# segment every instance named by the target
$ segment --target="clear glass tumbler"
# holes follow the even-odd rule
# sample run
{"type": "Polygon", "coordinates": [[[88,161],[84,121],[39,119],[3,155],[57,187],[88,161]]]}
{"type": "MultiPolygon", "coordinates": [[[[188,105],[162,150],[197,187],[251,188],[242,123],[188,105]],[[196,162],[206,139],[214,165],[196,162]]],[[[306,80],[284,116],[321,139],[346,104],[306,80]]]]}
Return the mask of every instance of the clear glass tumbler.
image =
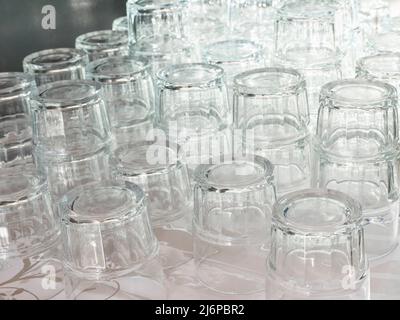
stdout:
{"type": "Polygon", "coordinates": [[[325,85],[321,93],[321,103],[316,141],[315,163],[313,184],[321,188],[327,188],[336,190],[346,193],[361,203],[363,214],[365,220],[366,248],[369,258],[376,258],[386,255],[397,246],[399,206],[398,138],[398,125],[397,94],[395,88],[388,84],[380,82],[360,79],[335,82],[325,85]]]}
{"type": "Polygon", "coordinates": [[[1,168],[0,174],[0,299],[27,300],[41,300],[50,299],[58,294],[63,290],[62,276],[62,266],[58,258],[59,221],[52,209],[50,197],[45,179],[36,175],[33,168],[29,170],[25,167],[15,166],[11,168],[1,168]]]}
{"type": "Polygon", "coordinates": [[[157,258],[158,250],[158,243],[152,231],[147,212],[144,192],[134,184],[104,181],[100,183],[90,184],[73,189],[64,196],[59,206],[61,218],[61,232],[64,255],[65,287],[67,298],[77,300],[92,299],[99,300],[122,299],[166,299],[166,294],[164,284],[163,272],[157,258]]]}
{"type": "Polygon", "coordinates": [[[186,156],[185,160],[191,168],[205,161],[208,163],[209,158],[225,153],[229,153],[230,140],[229,127],[231,123],[231,111],[228,105],[228,99],[223,70],[217,66],[205,64],[182,64],[173,65],[162,70],[157,74],[158,95],[159,99],[156,108],[156,125],[165,131],[170,141],[181,145],[186,156]]]}
{"type": "Polygon", "coordinates": [[[24,58],[23,65],[24,72],[31,74],[35,79],[37,87],[38,86],[61,80],[80,80],[85,78],[85,68],[89,61],[88,55],[84,51],[70,48],[60,48],[56,49],[45,50],[33,53],[24,58]]]}
{"type": "Polygon", "coordinates": [[[97,82],[85,80],[71,81],[60,81],[46,85],[40,87],[37,95],[33,97],[32,102],[33,132],[33,143],[38,155],[44,155],[50,157],[68,157],[81,156],[85,154],[91,154],[101,149],[110,142],[111,135],[110,128],[110,123],[104,102],[101,96],[101,85],[97,82]]]}
{"type": "Polygon", "coordinates": [[[286,195],[278,200],[273,209],[271,244],[270,256],[267,261],[266,298],[274,300],[280,299],[289,300],[352,300],[369,299],[370,294],[369,269],[365,251],[363,224],[360,204],[344,194],[330,190],[308,189],[286,195]]]}
{"type": "Polygon", "coordinates": [[[356,70],[357,78],[372,80],[377,80],[388,83],[392,85],[399,91],[400,89],[400,52],[398,53],[383,53],[375,55],[362,58],[358,61],[356,70]]]}
{"type": "Polygon", "coordinates": [[[122,56],[128,54],[128,35],[125,31],[105,30],[101,30],[87,33],[79,36],[75,42],[75,47],[82,50],[88,54],[90,62],[91,61],[112,56],[122,56]]]}
{"type": "Polygon", "coordinates": [[[193,204],[192,192],[186,165],[182,161],[182,152],[178,146],[168,142],[143,141],[121,147],[114,152],[113,175],[118,181],[126,181],[134,183],[143,189],[147,196],[147,205],[152,227],[160,243],[160,256],[164,269],[172,269],[189,261],[192,257],[192,240],[191,231],[193,204]]]}
{"type": "Polygon", "coordinates": [[[24,163],[32,161],[32,140],[31,109],[31,94],[35,92],[35,84],[33,78],[27,74],[19,73],[0,73],[0,167],[24,163]]]}
{"type": "Polygon", "coordinates": [[[87,78],[101,83],[103,96],[111,123],[114,142],[116,146],[146,139],[150,131],[153,127],[155,96],[153,81],[147,69],[146,65],[129,57],[112,57],[98,60],[89,64],[87,68],[87,78]]]}
{"type": "Polygon", "coordinates": [[[166,35],[171,36],[175,36],[179,38],[184,37],[185,33],[183,24],[184,18],[187,13],[187,0],[164,0],[160,1],[154,0],[127,0],[128,27],[130,42],[136,42],[144,38],[166,35]]]}
{"type": "Polygon", "coordinates": [[[400,31],[388,31],[386,32],[382,32],[371,36],[367,39],[365,51],[366,55],[372,55],[382,53],[400,53],[400,31]]]}
{"type": "Polygon", "coordinates": [[[194,256],[195,260],[197,278],[208,288],[226,294],[253,294],[264,290],[265,265],[269,244],[269,233],[273,203],[275,202],[275,188],[273,180],[273,167],[269,161],[256,155],[238,159],[231,156],[225,156],[223,161],[218,164],[202,165],[197,168],[195,174],[194,214],[193,225],[194,256]]]}
{"type": "Polygon", "coordinates": [[[234,146],[235,153],[252,153],[263,156],[268,159],[274,164],[277,190],[278,194],[282,194],[300,189],[310,187],[311,161],[311,153],[312,149],[307,126],[309,120],[307,94],[304,78],[296,71],[292,69],[276,68],[265,68],[246,72],[234,77],[234,108],[233,112],[234,124],[234,146]]]}

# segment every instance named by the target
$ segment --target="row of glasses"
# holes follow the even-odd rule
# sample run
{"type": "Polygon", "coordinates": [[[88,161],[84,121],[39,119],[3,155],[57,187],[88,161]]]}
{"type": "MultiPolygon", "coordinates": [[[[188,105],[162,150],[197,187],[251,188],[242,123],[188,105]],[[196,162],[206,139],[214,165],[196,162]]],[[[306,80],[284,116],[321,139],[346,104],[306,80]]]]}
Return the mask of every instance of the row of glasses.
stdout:
{"type": "Polygon", "coordinates": [[[56,257],[58,252],[57,243],[59,232],[59,226],[56,214],[53,209],[46,179],[38,174],[33,164],[32,151],[32,135],[31,112],[32,95],[36,93],[35,80],[31,75],[20,73],[0,73],[0,137],[0,280],[0,296],[5,299],[49,299],[57,295],[62,289],[62,268],[56,257]],[[29,285],[26,284],[29,279],[29,285]]]}

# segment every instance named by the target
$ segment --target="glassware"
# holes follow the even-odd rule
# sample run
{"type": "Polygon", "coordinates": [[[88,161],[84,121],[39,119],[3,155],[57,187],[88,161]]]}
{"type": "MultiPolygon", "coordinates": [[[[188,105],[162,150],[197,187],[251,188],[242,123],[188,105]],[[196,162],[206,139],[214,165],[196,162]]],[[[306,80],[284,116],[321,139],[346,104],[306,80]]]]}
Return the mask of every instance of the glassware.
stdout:
{"type": "Polygon", "coordinates": [[[124,17],[120,17],[114,20],[112,26],[112,30],[119,31],[129,32],[128,31],[128,20],[127,16],[122,16],[124,17]]]}
{"type": "Polygon", "coordinates": [[[32,137],[31,118],[30,114],[31,110],[31,95],[36,90],[33,78],[31,76],[21,73],[0,73],[0,167],[24,163],[32,162],[32,137]]]}
{"type": "Polygon", "coordinates": [[[40,88],[37,96],[33,97],[32,109],[33,125],[33,143],[36,150],[40,154],[49,158],[55,157],[82,156],[80,155],[94,153],[109,143],[111,137],[110,128],[110,123],[104,102],[100,94],[101,87],[100,84],[93,81],[84,80],[72,81],[61,81],[42,86],[40,88]]]}
{"type": "Polygon", "coordinates": [[[351,17],[346,16],[352,12],[342,7],[339,1],[331,0],[305,0],[299,1],[286,1],[278,11],[275,29],[275,48],[274,61],[277,66],[297,69],[305,78],[308,88],[310,111],[310,130],[315,131],[319,102],[319,92],[324,84],[342,78],[342,71],[351,70],[345,74],[352,78],[354,73],[354,65],[352,53],[348,49],[353,34],[351,17]]]}
{"type": "Polygon", "coordinates": [[[103,96],[111,123],[114,141],[117,146],[146,139],[153,126],[155,96],[153,81],[144,64],[127,57],[112,57],[94,61],[87,66],[87,78],[101,83],[103,96]]]}
{"type": "Polygon", "coordinates": [[[377,80],[388,83],[392,85],[398,90],[400,90],[400,52],[398,53],[384,53],[376,55],[364,57],[358,61],[356,70],[357,78],[372,80],[377,80]]]}
{"type": "Polygon", "coordinates": [[[90,62],[95,60],[112,56],[123,56],[128,54],[128,37],[127,33],[122,31],[108,30],[102,30],[87,33],[79,36],[76,40],[75,44],[76,48],[82,50],[88,54],[90,62]]]}
{"type": "Polygon", "coordinates": [[[152,227],[160,243],[160,256],[164,269],[171,269],[179,266],[189,261],[192,257],[192,238],[191,234],[192,212],[193,208],[191,187],[186,165],[181,162],[182,154],[178,146],[168,142],[143,141],[117,148],[114,155],[113,174],[118,181],[125,181],[134,183],[143,189],[147,197],[147,205],[152,227]]]}
{"type": "Polygon", "coordinates": [[[187,64],[173,65],[162,70],[157,75],[157,81],[159,101],[156,107],[156,126],[165,131],[169,140],[182,146],[185,154],[185,161],[191,169],[204,161],[208,161],[212,157],[225,153],[229,153],[230,142],[229,127],[231,123],[231,111],[228,106],[228,101],[223,70],[218,66],[194,63],[196,64],[187,64]]]}
{"type": "Polygon", "coordinates": [[[93,181],[97,181],[109,177],[109,159],[111,135],[109,118],[103,101],[100,95],[101,84],[92,81],[82,80],[78,81],[61,81],[40,87],[38,95],[33,98],[32,108],[33,128],[33,141],[35,162],[40,172],[47,176],[54,203],[69,189],[78,185],[93,181]]]}
{"type": "Polygon", "coordinates": [[[344,194],[330,190],[314,190],[310,189],[289,194],[278,200],[273,209],[271,245],[270,255],[267,261],[266,299],[283,299],[287,300],[310,299],[314,300],[329,299],[333,300],[368,299],[370,295],[369,272],[368,262],[365,254],[364,237],[361,209],[359,204],[344,194]]]}
{"type": "Polygon", "coordinates": [[[222,162],[209,165],[202,165],[197,168],[195,174],[194,214],[193,227],[194,255],[197,276],[201,283],[213,290],[227,294],[253,294],[264,290],[265,268],[265,261],[269,244],[269,232],[272,206],[275,200],[275,189],[273,181],[273,167],[269,161],[256,155],[238,159],[232,156],[225,156],[222,162]]]}
{"type": "Polygon", "coordinates": [[[129,51],[130,56],[136,60],[141,61],[149,65],[150,70],[153,77],[155,79],[158,72],[164,68],[176,64],[198,62],[199,58],[195,47],[192,46],[187,40],[168,35],[161,36],[155,35],[155,36],[144,38],[133,44],[130,44],[129,51]]]}
{"type": "Polygon", "coordinates": [[[127,4],[128,24],[129,36],[131,42],[136,42],[144,38],[166,35],[181,38],[185,35],[183,22],[187,9],[187,0],[164,0],[160,1],[152,0],[128,0],[127,4]]]}
{"type": "Polygon", "coordinates": [[[365,220],[366,248],[369,258],[374,259],[385,255],[393,250],[397,244],[399,207],[398,138],[398,125],[397,94],[395,88],[390,85],[376,81],[358,79],[335,82],[325,85],[321,93],[321,105],[319,115],[316,145],[316,157],[313,184],[321,188],[327,188],[344,192],[360,202],[365,220]]]}
{"type": "Polygon", "coordinates": [[[1,168],[0,173],[0,297],[5,299],[28,300],[51,299],[63,290],[61,265],[57,258],[58,252],[59,223],[57,217],[53,212],[46,182],[44,178],[36,175],[33,168],[15,166],[11,168],[1,168]]]}
{"type": "Polygon", "coordinates": [[[63,198],[59,206],[60,214],[62,218],[61,227],[64,255],[64,264],[67,298],[76,300],[91,299],[101,300],[108,299],[165,299],[166,295],[163,283],[163,272],[157,260],[158,244],[151,229],[146,207],[145,196],[142,190],[134,184],[104,181],[78,187],[68,192],[63,198]]]}
{"type": "Polygon", "coordinates": [[[44,84],[62,80],[80,80],[85,78],[85,68],[88,63],[88,56],[84,51],[70,48],[59,48],[55,49],[45,50],[33,53],[24,58],[23,63],[24,72],[31,74],[35,78],[36,84],[38,87],[44,84]]]}
{"type": "Polygon", "coordinates": [[[293,191],[310,187],[311,161],[311,146],[307,126],[309,119],[306,85],[303,77],[296,71],[292,69],[276,68],[266,68],[245,72],[235,77],[234,82],[234,143],[235,154],[240,153],[253,153],[263,156],[268,159],[274,164],[277,190],[278,194],[283,194],[293,191]]]}
{"type": "Polygon", "coordinates": [[[204,49],[203,56],[203,62],[219,66],[224,70],[228,87],[232,87],[233,83],[233,78],[239,73],[262,67],[264,67],[264,58],[262,48],[257,44],[248,40],[235,39],[233,40],[226,40],[210,44],[204,49]]]}

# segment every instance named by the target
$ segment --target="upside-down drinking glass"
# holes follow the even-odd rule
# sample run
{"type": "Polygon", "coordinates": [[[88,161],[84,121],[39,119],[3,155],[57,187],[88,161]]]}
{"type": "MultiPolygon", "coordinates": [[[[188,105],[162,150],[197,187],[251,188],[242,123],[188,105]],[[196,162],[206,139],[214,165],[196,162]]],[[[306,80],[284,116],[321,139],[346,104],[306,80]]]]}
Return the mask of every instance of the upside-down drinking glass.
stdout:
{"type": "Polygon", "coordinates": [[[228,102],[223,70],[217,66],[205,64],[181,64],[168,67],[160,71],[157,76],[158,95],[159,99],[156,112],[156,125],[165,131],[170,141],[181,145],[186,156],[185,162],[192,168],[204,161],[208,161],[210,157],[229,152],[230,140],[227,128],[231,125],[231,111],[228,106],[228,102]]]}
{"type": "Polygon", "coordinates": [[[357,78],[361,78],[371,80],[377,80],[388,83],[392,85],[399,91],[400,89],[400,52],[398,53],[383,53],[371,56],[364,57],[358,61],[356,70],[357,78]]]}
{"type": "Polygon", "coordinates": [[[271,246],[270,255],[267,261],[266,298],[275,300],[279,299],[292,300],[297,299],[318,300],[325,299],[352,300],[369,299],[370,290],[368,262],[366,256],[364,242],[364,235],[361,208],[358,203],[344,194],[330,190],[308,189],[286,195],[277,201],[273,209],[272,224],[271,246]]]}
{"type": "Polygon", "coordinates": [[[101,83],[102,93],[111,123],[114,141],[116,146],[146,139],[153,126],[155,96],[153,81],[147,69],[147,66],[140,62],[132,60],[130,57],[111,57],[91,62],[87,68],[87,78],[101,83]]]}
{"type": "Polygon", "coordinates": [[[299,189],[310,187],[311,161],[311,144],[307,127],[309,119],[306,87],[304,79],[298,72],[292,69],[276,68],[266,68],[249,71],[236,76],[234,82],[234,108],[233,113],[235,134],[234,139],[234,149],[242,153],[253,153],[263,156],[268,159],[274,164],[277,190],[278,194],[282,194],[299,189]]]}
{"type": "Polygon", "coordinates": [[[78,81],[61,81],[40,87],[38,95],[33,98],[32,108],[33,128],[33,139],[35,160],[39,170],[47,176],[50,189],[55,201],[68,189],[83,183],[100,180],[109,176],[109,151],[111,138],[110,125],[104,102],[100,95],[101,85],[95,82],[86,80],[78,81]]]}
{"type": "Polygon", "coordinates": [[[91,61],[112,56],[122,56],[128,54],[128,35],[125,31],[107,30],[101,30],[87,33],[79,36],[75,42],[75,47],[82,50],[88,54],[90,62],[91,61]]]}
{"type": "Polygon", "coordinates": [[[0,167],[24,163],[32,161],[32,145],[31,106],[31,94],[35,92],[35,83],[31,76],[21,73],[0,73],[0,167]]]}
{"type": "Polygon", "coordinates": [[[319,113],[318,126],[316,141],[315,163],[313,184],[321,188],[327,188],[341,191],[349,195],[361,203],[364,218],[366,222],[365,230],[366,236],[366,250],[370,258],[376,258],[391,252],[397,244],[399,207],[398,136],[398,125],[397,94],[395,88],[388,84],[376,81],[358,79],[334,82],[325,85],[321,93],[321,105],[319,113]]]}
{"type": "Polygon", "coordinates": [[[205,286],[213,290],[227,294],[254,294],[264,290],[265,268],[265,261],[269,244],[269,234],[272,206],[275,200],[275,188],[273,180],[273,167],[269,161],[261,157],[253,156],[237,158],[226,155],[222,161],[209,165],[200,165],[195,172],[195,182],[193,232],[194,252],[197,277],[205,286]]]}
{"type": "Polygon", "coordinates": [[[0,296],[4,299],[29,300],[51,299],[63,290],[62,279],[62,269],[58,257],[59,222],[52,209],[50,196],[45,179],[36,175],[34,168],[15,166],[11,168],[1,168],[0,173],[0,296]]]}
{"type": "Polygon", "coordinates": [[[186,165],[181,160],[182,155],[179,147],[167,141],[163,142],[143,141],[123,146],[117,149],[114,154],[113,175],[117,180],[131,182],[136,184],[143,189],[147,196],[147,205],[152,227],[160,243],[160,258],[165,269],[172,269],[192,259],[192,238],[191,234],[192,212],[193,208],[191,187],[186,165]]]}
{"type": "Polygon", "coordinates": [[[174,36],[180,38],[185,36],[183,23],[187,8],[187,0],[164,0],[160,1],[152,0],[128,0],[127,4],[128,24],[129,37],[131,42],[136,42],[144,38],[163,35],[174,36]]]}
{"type": "Polygon", "coordinates": [[[31,74],[34,78],[38,87],[42,85],[61,80],[81,80],[85,78],[85,68],[88,63],[88,56],[84,51],[71,48],[60,48],[56,49],[45,50],[33,53],[24,58],[23,63],[24,72],[31,74]]]}
{"type": "Polygon", "coordinates": [[[63,244],[66,291],[67,298],[76,300],[91,299],[103,300],[116,299],[166,299],[162,268],[157,259],[158,249],[158,244],[150,226],[144,192],[134,184],[105,181],[78,187],[68,192],[63,198],[59,205],[61,218],[61,232],[63,244]]]}

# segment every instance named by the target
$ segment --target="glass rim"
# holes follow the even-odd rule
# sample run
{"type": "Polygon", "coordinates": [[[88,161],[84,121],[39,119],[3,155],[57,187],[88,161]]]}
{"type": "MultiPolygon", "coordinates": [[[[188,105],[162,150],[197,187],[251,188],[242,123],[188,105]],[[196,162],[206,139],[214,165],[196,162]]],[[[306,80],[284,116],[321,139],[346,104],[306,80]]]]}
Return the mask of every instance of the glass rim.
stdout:
{"type": "Polygon", "coordinates": [[[96,103],[100,101],[101,84],[95,81],[87,80],[62,80],[43,85],[38,88],[38,93],[32,96],[32,100],[37,103],[33,105],[39,109],[43,109],[48,110],[64,108],[79,108],[91,102],[96,103]],[[80,86],[85,86],[91,89],[92,92],[88,92],[84,97],[74,97],[74,96],[66,98],[47,98],[42,96],[47,92],[53,89],[57,89],[62,87],[75,86],[80,86]]]}
{"type": "Polygon", "coordinates": [[[306,90],[306,82],[304,78],[297,70],[290,68],[271,67],[273,68],[261,68],[248,71],[239,74],[235,76],[233,81],[234,85],[234,92],[238,94],[255,95],[273,96],[274,95],[291,94],[295,93],[301,90],[306,90]],[[294,83],[290,83],[286,86],[280,86],[279,89],[273,88],[270,86],[266,86],[256,85],[254,86],[246,84],[245,81],[252,77],[259,75],[272,75],[277,74],[288,75],[294,78],[294,83]]]}
{"type": "Polygon", "coordinates": [[[164,144],[154,143],[151,141],[140,141],[126,144],[119,147],[114,151],[114,155],[112,158],[112,164],[114,168],[116,174],[122,177],[128,178],[132,178],[140,176],[154,176],[166,174],[174,170],[179,169],[184,165],[183,160],[183,154],[181,146],[177,144],[168,141],[164,144]],[[168,149],[173,152],[174,162],[170,162],[156,167],[144,170],[137,167],[132,167],[129,163],[121,164],[120,156],[125,154],[129,151],[133,150],[140,147],[145,147],[147,146],[158,146],[163,148],[168,149]]]}
{"type": "Polygon", "coordinates": [[[247,62],[262,59],[262,48],[258,44],[253,41],[245,39],[231,39],[229,40],[218,41],[207,45],[204,49],[203,54],[203,58],[207,63],[216,65],[233,64],[241,62],[247,62]],[[222,55],[227,52],[226,45],[231,45],[236,48],[240,45],[247,45],[251,46],[251,50],[247,50],[246,53],[236,57],[236,59],[226,59],[222,55]]]}
{"type": "Polygon", "coordinates": [[[214,65],[203,63],[186,63],[182,64],[178,64],[172,65],[160,70],[157,74],[157,78],[158,84],[165,88],[174,90],[178,89],[203,88],[217,87],[223,84],[225,75],[224,71],[221,67],[214,65]],[[203,80],[188,81],[176,80],[174,81],[170,80],[170,76],[178,72],[195,70],[199,69],[203,71],[207,71],[209,76],[203,80]]]}
{"type": "Polygon", "coordinates": [[[75,44],[76,48],[91,52],[91,51],[104,50],[118,50],[122,47],[126,47],[128,44],[128,36],[126,32],[122,31],[107,29],[108,30],[102,30],[89,32],[81,35],[76,38],[75,44]],[[106,37],[106,41],[101,42],[97,41],[91,42],[90,39],[97,36],[101,36],[106,37]]]}
{"type": "Polygon", "coordinates": [[[316,10],[315,6],[311,7],[315,10],[311,11],[303,11],[299,12],[298,8],[298,3],[305,5],[304,4],[304,0],[298,1],[290,1],[284,4],[278,8],[277,15],[277,22],[281,19],[302,20],[321,20],[327,23],[327,18],[331,18],[333,19],[337,9],[328,3],[325,4],[320,0],[314,2],[319,5],[319,8],[325,8],[330,10],[316,10]],[[295,8],[298,10],[293,10],[291,6],[296,5],[295,8]]]}
{"type": "Polygon", "coordinates": [[[156,1],[142,0],[128,0],[127,3],[128,8],[132,7],[136,8],[140,15],[141,14],[150,14],[154,12],[170,11],[175,10],[184,6],[187,5],[187,0],[172,0],[164,1],[161,3],[157,3],[156,1]]]}
{"type": "Polygon", "coordinates": [[[148,65],[141,61],[135,60],[134,58],[127,56],[115,56],[96,60],[88,64],[86,68],[87,77],[95,81],[103,83],[122,83],[134,81],[144,76],[148,75],[148,65]],[[113,63],[118,64],[118,67],[122,67],[124,65],[128,65],[133,68],[127,68],[123,71],[113,71],[111,68],[111,71],[107,72],[101,70],[101,67],[106,66],[113,63]],[[138,67],[135,71],[133,67],[138,67]]]}
{"type": "Polygon", "coordinates": [[[42,176],[33,172],[26,173],[23,167],[20,172],[15,172],[10,175],[6,173],[11,172],[19,166],[16,167],[4,168],[0,174],[0,178],[4,178],[5,174],[8,177],[21,178],[22,176],[29,180],[29,187],[27,191],[20,195],[13,195],[17,197],[11,199],[0,195],[0,212],[7,208],[18,206],[22,203],[27,203],[31,201],[47,191],[48,187],[46,179],[42,176]]]}
{"type": "Polygon", "coordinates": [[[357,68],[368,77],[372,77],[376,79],[389,79],[397,77],[400,77],[400,53],[392,52],[380,53],[360,58],[357,62],[357,68]],[[380,59],[397,60],[399,68],[397,69],[387,69],[383,70],[379,68],[373,68],[368,64],[375,62],[380,59]]]}
{"type": "Polygon", "coordinates": [[[243,193],[257,191],[273,184],[273,180],[274,166],[269,160],[263,157],[254,155],[251,156],[241,157],[237,159],[233,156],[229,155],[232,160],[228,161],[224,161],[218,164],[206,164],[197,166],[194,173],[194,177],[195,187],[209,192],[220,193],[243,193]],[[210,182],[208,177],[210,172],[220,166],[231,164],[245,162],[252,165],[253,168],[257,167],[262,169],[263,173],[260,173],[258,177],[249,183],[244,184],[246,185],[235,186],[231,184],[218,183],[210,182]]]}
{"type": "Polygon", "coordinates": [[[7,98],[11,98],[19,95],[24,93],[28,95],[33,91],[35,87],[34,82],[34,77],[30,74],[19,72],[0,72],[0,99],[7,98]],[[3,87],[2,82],[5,81],[11,81],[10,85],[3,87]]]}
{"type": "Polygon", "coordinates": [[[62,225],[71,227],[74,226],[86,226],[90,225],[99,226],[99,225],[106,226],[110,224],[112,225],[116,223],[124,223],[131,219],[141,215],[146,205],[146,197],[144,191],[137,185],[133,183],[125,181],[104,180],[102,181],[97,181],[77,186],[64,194],[59,203],[59,207],[62,225]],[[74,205],[76,204],[76,200],[92,191],[97,189],[108,190],[119,190],[131,195],[130,201],[126,203],[111,216],[109,216],[102,218],[96,216],[91,218],[86,215],[82,216],[74,210],[74,205]],[[134,208],[131,207],[134,202],[134,208]]]}
{"type": "Polygon", "coordinates": [[[284,229],[294,234],[300,234],[304,236],[329,236],[339,234],[347,233],[349,229],[353,230],[355,229],[362,228],[363,221],[362,210],[360,203],[344,193],[338,191],[327,189],[306,189],[284,195],[274,204],[272,212],[272,222],[280,229],[284,229]],[[301,201],[314,200],[328,200],[338,202],[338,209],[341,204],[342,205],[343,215],[347,218],[339,223],[327,223],[326,225],[316,226],[310,226],[305,224],[301,224],[291,221],[285,215],[291,206],[297,202],[301,201]]]}
{"type": "Polygon", "coordinates": [[[24,58],[23,63],[24,69],[28,72],[42,73],[53,72],[59,72],[68,69],[72,67],[78,67],[80,63],[86,64],[85,60],[89,60],[87,54],[82,50],[74,48],[57,48],[53,49],[47,49],[32,53],[24,58]],[[37,61],[37,59],[56,54],[70,54],[70,58],[66,60],[54,62],[45,62],[37,61]]]}
{"type": "MultiPolygon", "coordinates": [[[[395,87],[387,83],[380,81],[376,80],[356,79],[347,79],[345,80],[339,80],[327,83],[321,89],[320,95],[320,99],[327,99],[334,102],[339,103],[341,107],[352,108],[364,108],[368,106],[371,109],[377,105],[389,100],[390,99],[395,99],[397,102],[397,91],[395,87]],[[361,99],[346,97],[341,96],[336,93],[335,89],[342,87],[350,87],[350,86],[354,87],[355,86],[367,88],[374,88],[382,91],[381,97],[373,98],[369,98],[367,102],[365,99],[361,99]]],[[[381,108],[387,108],[394,107],[393,103],[389,104],[390,105],[385,104],[381,105],[381,108]]]]}

